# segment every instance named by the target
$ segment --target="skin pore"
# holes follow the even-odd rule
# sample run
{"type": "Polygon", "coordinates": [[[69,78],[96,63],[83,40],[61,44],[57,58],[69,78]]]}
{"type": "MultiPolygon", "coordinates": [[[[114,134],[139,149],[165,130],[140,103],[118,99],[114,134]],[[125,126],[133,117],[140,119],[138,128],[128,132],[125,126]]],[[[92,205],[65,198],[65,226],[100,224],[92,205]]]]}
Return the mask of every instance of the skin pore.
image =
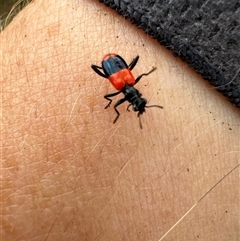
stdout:
{"type": "Polygon", "coordinates": [[[3,240],[185,240],[236,240],[239,235],[239,160],[240,112],[184,63],[128,21],[100,3],[91,0],[63,1],[35,0],[19,13],[7,28],[1,33],[2,59],[2,126],[1,130],[2,156],[1,170],[2,180],[1,192],[2,228],[3,240]],[[114,102],[124,96],[116,97],[109,109],[104,109],[107,103],[103,95],[116,91],[109,81],[97,75],[91,68],[91,64],[100,65],[103,55],[114,52],[120,54],[129,64],[137,54],[140,58],[133,71],[135,77],[157,66],[157,70],[141,79],[136,87],[151,104],[161,105],[165,109],[149,108],[141,117],[143,129],[140,129],[136,112],[126,112],[127,104],[119,107],[120,116],[116,124],[112,123],[116,114],[113,108],[114,102]]]}

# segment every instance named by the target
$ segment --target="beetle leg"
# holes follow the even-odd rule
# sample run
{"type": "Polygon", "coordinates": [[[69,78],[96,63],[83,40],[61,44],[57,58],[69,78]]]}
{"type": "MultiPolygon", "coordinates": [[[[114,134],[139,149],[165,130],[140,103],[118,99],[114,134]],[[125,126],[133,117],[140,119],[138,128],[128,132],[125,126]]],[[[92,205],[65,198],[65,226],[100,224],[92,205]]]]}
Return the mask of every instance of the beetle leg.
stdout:
{"type": "Polygon", "coordinates": [[[139,57],[138,54],[132,61],[129,65],[130,66],[128,66],[131,71],[133,68],[134,68],[138,61],[139,57]]]}
{"type": "Polygon", "coordinates": [[[132,104],[130,103],[127,107],[127,111],[131,112],[130,111],[129,109],[132,104]]]}
{"type": "Polygon", "coordinates": [[[140,79],[144,76],[146,76],[150,74],[157,69],[155,66],[152,70],[147,73],[144,73],[137,77],[135,83],[139,82],[140,79]]]}
{"type": "Polygon", "coordinates": [[[104,73],[99,70],[100,68],[102,71],[102,67],[94,65],[91,65],[91,67],[96,73],[102,77],[107,78],[108,78],[108,76],[104,74],[104,73]]]}
{"type": "Polygon", "coordinates": [[[125,98],[121,98],[123,99],[118,100],[114,106],[115,112],[116,110],[117,115],[113,122],[114,123],[116,123],[117,119],[119,118],[120,114],[116,107],[120,105],[128,99],[125,98]]]}
{"type": "Polygon", "coordinates": [[[109,98],[117,95],[122,92],[120,91],[117,92],[104,95],[104,98],[108,100],[110,102],[106,105],[108,106],[105,106],[105,109],[109,107],[111,105],[112,99],[109,98]]]}

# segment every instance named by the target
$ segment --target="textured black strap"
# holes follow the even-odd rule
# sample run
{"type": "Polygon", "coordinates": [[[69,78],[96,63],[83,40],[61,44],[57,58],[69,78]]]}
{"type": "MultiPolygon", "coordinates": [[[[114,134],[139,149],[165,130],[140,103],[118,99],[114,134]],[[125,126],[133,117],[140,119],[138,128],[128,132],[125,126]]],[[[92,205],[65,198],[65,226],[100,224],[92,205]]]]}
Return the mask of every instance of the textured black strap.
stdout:
{"type": "Polygon", "coordinates": [[[178,56],[192,67],[214,86],[218,90],[223,94],[228,97],[230,101],[238,107],[240,107],[240,0],[144,0],[99,0],[112,8],[135,24],[172,51],[174,55],[178,56]]]}

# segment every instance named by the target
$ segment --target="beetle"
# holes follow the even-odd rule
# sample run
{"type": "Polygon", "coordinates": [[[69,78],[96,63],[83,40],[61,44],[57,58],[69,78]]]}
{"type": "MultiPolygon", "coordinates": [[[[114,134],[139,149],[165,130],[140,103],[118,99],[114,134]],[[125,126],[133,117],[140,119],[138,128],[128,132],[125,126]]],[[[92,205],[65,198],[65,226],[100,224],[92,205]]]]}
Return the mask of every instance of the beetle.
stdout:
{"type": "Polygon", "coordinates": [[[116,92],[104,95],[104,98],[109,101],[105,108],[106,109],[111,105],[112,101],[111,97],[113,97],[123,92],[124,97],[116,102],[114,106],[115,111],[117,115],[113,122],[115,124],[120,115],[119,110],[118,112],[117,107],[126,101],[130,102],[126,110],[129,111],[129,107],[132,106],[134,111],[138,112],[138,116],[141,130],[142,126],[140,116],[144,111],[145,113],[145,108],[154,107],[160,108],[162,109],[163,107],[159,105],[153,105],[147,106],[147,100],[144,98],[142,98],[142,94],[133,86],[138,83],[142,77],[150,74],[157,69],[155,68],[146,73],[141,74],[135,79],[131,71],[136,65],[139,59],[138,54],[128,66],[123,58],[119,55],[115,53],[109,53],[103,57],[102,63],[102,67],[92,64],[91,67],[97,74],[104,78],[107,78],[118,91],[116,92]]]}

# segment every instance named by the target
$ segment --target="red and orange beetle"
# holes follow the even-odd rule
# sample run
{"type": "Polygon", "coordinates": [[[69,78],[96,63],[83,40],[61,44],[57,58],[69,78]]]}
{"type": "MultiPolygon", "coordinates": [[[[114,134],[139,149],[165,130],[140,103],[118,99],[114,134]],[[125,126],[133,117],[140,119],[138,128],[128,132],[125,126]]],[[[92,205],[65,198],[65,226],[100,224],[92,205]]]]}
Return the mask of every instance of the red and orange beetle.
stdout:
{"type": "Polygon", "coordinates": [[[141,97],[142,95],[137,89],[133,87],[143,76],[146,76],[153,72],[157,68],[154,68],[150,71],[148,73],[144,73],[139,76],[135,79],[131,71],[135,66],[139,60],[139,56],[136,56],[128,66],[124,59],[120,56],[114,53],[109,54],[105,55],[102,61],[102,67],[95,65],[91,65],[92,69],[98,74],[103,77],[108,79],[112,84],[118,91],[118,92],[107,94],[103,97],[109,101],[109,102],[105,108],[109,107],[112,101],[111,97],[115,96],[121,93],[125,94],[123,99],[118,100],[114,106],[115,112],[116,110],[117,115],[113,122],[114,124],[120,116],[119,110],[118,112],[117,107],[124,102],[127,101],[130,103],[127,108],[128,112],[131,105],[132,105],[134,111],[138,113],[140,128],[142,128],[141,120],[140,119],[140,115],[145,112],[145,108],[154,107],[163,108],[162,106],[156,105],[147,106],[147,100],[141,97]]]}

